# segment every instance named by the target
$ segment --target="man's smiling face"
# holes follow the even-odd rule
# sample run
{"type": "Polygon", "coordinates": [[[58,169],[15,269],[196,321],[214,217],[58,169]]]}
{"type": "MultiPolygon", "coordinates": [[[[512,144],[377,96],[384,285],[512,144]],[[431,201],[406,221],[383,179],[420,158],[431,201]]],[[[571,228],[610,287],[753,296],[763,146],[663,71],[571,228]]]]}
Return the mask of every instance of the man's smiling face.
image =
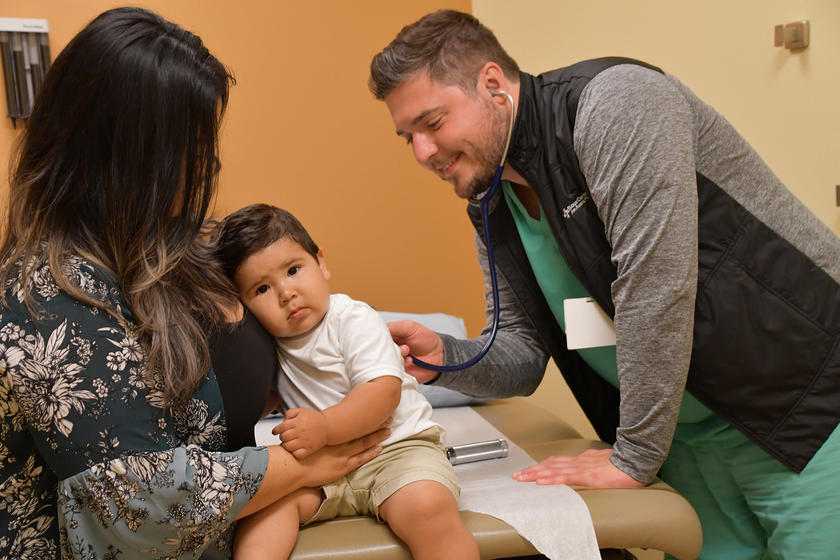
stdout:
{"type": "Polygon", "coordinates": [[[390,112],[398,135],[410,144],[419,163],[453,185],[457,196],[469,198],[487,189],[500,162],[507,134],[507,116],[493,104],[489,95],[481,95],[478,89],[472,96],[456,85],[447,85],[434,81],[423,71],[402,83],[385,96],[384,101],[390,112]]]}

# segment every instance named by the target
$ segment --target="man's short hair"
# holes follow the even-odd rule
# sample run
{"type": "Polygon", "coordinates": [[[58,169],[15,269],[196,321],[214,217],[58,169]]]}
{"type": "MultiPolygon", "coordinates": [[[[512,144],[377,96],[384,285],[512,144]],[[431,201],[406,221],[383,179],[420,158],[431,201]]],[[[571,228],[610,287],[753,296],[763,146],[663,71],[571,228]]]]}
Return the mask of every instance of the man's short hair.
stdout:
{"type": "Polygon", "coordinates": [[[422,71],[427,71],[431,80],[448,85],[456,85],[472,96],[479,71],[489,61],[497,63],[508,79],[519,81],[519,66],[504,50],[491,30],[484,26],[472,15],[452,10],[440,10],[425,16],[416,22],[403,28],[389,45],[372,58],[370,70],[369,87],[376,99],[381,100],[400,84],[422,71]]]}

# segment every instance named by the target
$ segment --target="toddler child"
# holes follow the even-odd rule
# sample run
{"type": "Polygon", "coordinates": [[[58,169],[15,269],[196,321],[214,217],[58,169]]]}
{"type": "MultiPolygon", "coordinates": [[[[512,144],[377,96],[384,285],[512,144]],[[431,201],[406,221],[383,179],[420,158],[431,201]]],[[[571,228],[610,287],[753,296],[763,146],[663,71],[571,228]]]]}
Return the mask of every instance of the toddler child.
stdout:
{"type": "Polygon", "coordinates": [[[372,515],[385,522],[406,543],[415,559],[479,559],[478,545],[460,517],[456,501],[459,491],[455,472],[445,456],[440,427],[431,420],[431,406],[419,391],[416,380],[405,372],[401,355],[384,322],[372,308],[343,294],[330,294],[324,255],[294,215],[273,206],[257,203],[234,212],[219,224],[216,236],[217,252],[226,270],[236,285],[244,305],[276,339],[281,372],[278,390],[285,410],[285,420],[272,430],[281,438],[283,447],[299,460],[325,445],[339,444],[374,431],[392,417],[391,432],[380,455],[343,478],[321,488],[304,488],[239,522],[234,545],[234,557],[238,560],[257,558],[288,558],[296,542],[299,525],[350,515],[372,515]]]}

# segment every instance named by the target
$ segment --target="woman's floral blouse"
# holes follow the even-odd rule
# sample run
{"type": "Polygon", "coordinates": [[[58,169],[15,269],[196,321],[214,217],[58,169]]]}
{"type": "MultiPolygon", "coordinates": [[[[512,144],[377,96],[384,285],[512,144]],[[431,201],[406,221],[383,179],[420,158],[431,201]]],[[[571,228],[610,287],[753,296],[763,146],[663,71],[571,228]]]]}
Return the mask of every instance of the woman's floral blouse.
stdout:
{"type": "MultiPolygon", "coordinates": [[[[122,325],[107,313],[77,301],[58,289],[46,265],[36,270],[34,290],[42,318],[35,320],[24,306],[19,285],[13,281],[6,287],[8,309],[0,308],[0,558],[43,560],[61,557],[91,560],[230,558],[233,520],[259,487],[268,462],[265,447],[226,453],[226,432],[219,389],[212,371],[188,403],[173,409],[164,409],[158,383],[146,383],[144,352],[129,326],[122,325]]],[[[69,258],[66,265],[80,286],[95,297],[109,302],[131,320],[113,277],[79,258],[69,258]]]]}

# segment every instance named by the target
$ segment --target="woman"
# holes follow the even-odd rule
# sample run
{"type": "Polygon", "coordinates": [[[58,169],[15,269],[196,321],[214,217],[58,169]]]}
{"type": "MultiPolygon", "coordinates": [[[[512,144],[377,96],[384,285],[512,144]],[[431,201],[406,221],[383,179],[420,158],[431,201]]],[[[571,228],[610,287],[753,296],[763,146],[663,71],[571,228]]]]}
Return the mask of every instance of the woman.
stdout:
{"type": "MultiPolygon", "coordinates": [[[[265,393],[245,404],[211,369],[211,356],[227,354],[210,348],[207,331],[221,344],[231,344],[231,329],[218,329],[239,306],[225,279],[212,260],[201,228],[216,188],[218,130],[232,78],[195,36],[147,11],[124,8],[103,13],[82,30],[56,59],[45,80],[13,163],[8,222],[4,233],[0,279],[4,288],[0,322],[0,558],[134,558],[229,557],[234,519],[255,512],[302,486],[317,486],[337,478],[374,456],[385,430],[298,462],[278,446],[228,451],[227,420],[238,415],[231,403],[262,410],[265,393]]],[[[265,384],[274,360],[263,355],[260,368],[247,368],[265,384]]]]}

